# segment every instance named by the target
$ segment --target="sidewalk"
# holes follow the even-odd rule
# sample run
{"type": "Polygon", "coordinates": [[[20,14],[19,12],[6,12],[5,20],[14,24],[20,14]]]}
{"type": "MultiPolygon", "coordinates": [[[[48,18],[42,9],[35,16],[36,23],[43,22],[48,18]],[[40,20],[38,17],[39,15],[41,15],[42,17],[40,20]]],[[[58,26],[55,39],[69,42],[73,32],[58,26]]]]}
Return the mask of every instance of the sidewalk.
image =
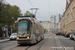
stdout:
{"type": "Polygon", "coordinates": [[[4,40],[0,40],[0,42],[3,42],[11,40],[9,39],[2,39],[4,40]]]}
{"type": "Polygon", "coordinates": [[[8,38],[6,39],[0,39],[0,42],[3,42],[11,40],[8,38]]]}

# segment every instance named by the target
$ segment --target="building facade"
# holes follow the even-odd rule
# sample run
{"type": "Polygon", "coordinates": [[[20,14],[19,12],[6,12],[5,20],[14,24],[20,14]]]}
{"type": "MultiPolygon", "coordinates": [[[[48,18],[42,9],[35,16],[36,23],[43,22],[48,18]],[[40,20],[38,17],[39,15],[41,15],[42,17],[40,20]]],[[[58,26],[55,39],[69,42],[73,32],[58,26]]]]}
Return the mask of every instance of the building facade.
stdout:
{"type": "Polygon", "coordinates": [[[50,22],[53,23],[54,23],[54,18],[53,14],[50,18],[50,22]]]}
{"type": "Polygon", "coordinates": [[[54,24],[49,21],[42,21],[41,23],[45,30],[46,29],[48,31],[53,31],[54,29],[54,24]]]}
{"type": "Polygon", "coordinates": [[[75,0],[66,0],[66,9],[64,13],[64,14],[60,20],[60,25],[61,31],[62,29],[65,33],[65,31],[70,32],[71,30],[75,30],[75,0]]]}
{"type": "Polygon", "coordinates": [[[50,18],[51,24],[52,22],[54,26],[54,30],[60,29],[60,22],[59,24],[60,18],[60,14],[55,14],[51,16],[50,18]]]}
{"type": "Polygon", "coordinates": [[[54,29],[54,23],[50,23],[49,28],[50,31],[53,31],[54,29]]]}

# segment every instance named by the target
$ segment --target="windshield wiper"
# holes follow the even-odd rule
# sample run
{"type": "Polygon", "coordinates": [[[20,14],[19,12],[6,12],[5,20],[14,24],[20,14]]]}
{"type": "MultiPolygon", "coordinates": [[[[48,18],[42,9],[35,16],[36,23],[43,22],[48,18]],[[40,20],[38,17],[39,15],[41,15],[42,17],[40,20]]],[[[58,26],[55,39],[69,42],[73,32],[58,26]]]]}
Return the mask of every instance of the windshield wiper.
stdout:
{"type": "Polygon", "coordinates": [[[22,35],[24,35],[26,33],[24,32],[22,35]]]}
{"type": "Polygon", "coordinates": [[[23,35],[27,33],[26,30],[23,34],[23,35]]]}
{"type": "Polygon", "coordinates": [[[26,29],[22,35],[26,34],[28,31],[26,29]]]}

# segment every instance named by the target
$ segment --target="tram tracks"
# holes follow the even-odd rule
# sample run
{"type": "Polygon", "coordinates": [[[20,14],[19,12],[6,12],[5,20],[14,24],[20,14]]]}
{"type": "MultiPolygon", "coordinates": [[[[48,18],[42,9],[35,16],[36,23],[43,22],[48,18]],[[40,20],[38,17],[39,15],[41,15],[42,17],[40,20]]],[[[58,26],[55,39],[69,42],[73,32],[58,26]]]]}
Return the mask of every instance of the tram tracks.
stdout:
{"type": "Polygon", "coordinates": [[[27,46],[29,47],[25,48],[25,50],[27,50],[32,46],[27,46]]]}
{"type": "Polygon", "coordinates": [[[56,40],[54,36],[54,50],[58,50],[57,49],[56,46],[57,48],[56,44],[56,40]]]}
{"type": "MultiPolygon", "coordinates": [[[[38,42],[38,44],[34,44],[36,45],[40,44],[40,45],[40,46],[35,49],[37,50],[41,50],[42,47],[47,40],[48,39],[43,39],[45,40],[38,42]],[[39,43],[41,43],[42,42],[42,44],[39,43]]],[[[27,46],[29,47],[25,48],[25,50],[29,50],[32,46],[27,46]]],[[[33,50],[34,50],[34,49],[33,48],[33,50]]]]}
{"type": "Polygon", "coordinates": [[[28,44],[24,45],[19,45],[15,46],[9,50],[18,50],[22,48],[24,49],[25,47],[25,50],[26,50],[32,46],[33,45],[28,45],[30,44],[26,45],[28,44]],[[19,47],[20,47],[20,48],[19,49],[19,47]]]}
{"type": "Polygon", "coordinates": [[[44,39],[38,42],[38,43],[33,46],[29,46],[26,48],[24,49],[26,50],[30,50],[30,48],[33,48],[33,50],[35,50],[34,48],[35,46],[36,45],[40,47],[36,47],[36,50],[41,50],[43,46],[48,39],[46,39],[48,38],[44,39]]]}
{"type": "Polygon", "coordinates": [[[42,48],[47,41],[48,40],[50,40],[48,38],[50,37],[50,33],[46,38],[45,40],[44,38],[44,40],[40,46],[37,50],[42,50],[42,48]]]}
{"type": "Polygon", "coordinates": [[[63,49],[64,50],[66,50],[65,47],[59,39],[61,38],[58,39],[58,40],[61,45],[63,49]]]}
{"type": "Polygon", "coordinates": [[[64,46],[60,40],[60,38],[58,38],[58,40],[63,50],[66,50],[64,46]]]}
{"type": "Polygon", "coordinates": [[[18,46],[17,44],[16,46],[15,46],[9,50],[12,50],[18,46]]]}
{"type": "MultiPolygon", "coordinates": [[[[31,50],[29,49],[36,45],[38,45],[40,46],[35,49],[38,50],[42,49],[41,48],[47,40],[48,39],[45,39],[40,41],[36,44],[33,44],[21,45],[18,44],[10,49],[10,50],[14,50],[18,49],[16,50],[23,48],[25,49],[23,50],[31,50]],[[19,49],[19,47],[20,47],[20,48],[19,49]],[[37,49],[37,48],[38,48],[39,49],[37,49]]],[[[34,50],[34,49],[33,48],[33,50],[34,50]]]]}
{"type": "Polygon", "coordinates": [[[47,40],[46,38],[37,50],[40,50],[47,40]]]}
{"type": "MultiPolygon", "coordinates": [[[[66,50],[64,46],[60,40],[59,36],[58,38],[56,38],[54,36],[54,50],[60,50],[58,49],[65,50],[66,50]],[[58,45],[58,42],[60,46],[58,47],[57,43],[58,45]]],[[[57,37],[56,34],[55,36],[57,37]]]]}
{"type": "Polygon", "coordinates": [[[40,46],[37,50],[42,50],[42,48],[45,44],[45,43],[49,41],[46,41],[50,39],[47,39],[51,36],[49,34],[46,38],[45,40],[44,38],[44,40],[40,46]]]}
{"type": "MultiPolygon", "coordinates": [[[[34,45],[25,45],[25,47],[24,50],[42,50],[45,44],[46,44],[46,40],[48,42],[49,39],[48,39],[50,36],[47,36],[48,37],[38,43],[34,45]],[[36,48],[35,46],[37,46],[36,48]],[[34,48],[35,47],[35,48],[34,48]]],[[[55,38],[52,41],[49,41],[51,42],[54,41],[54,47],[56,47],[56,39],[55,38]]],[[[14,47],[13,49],[19,46],[14,47]]],[[[54,50],[57,50],[57,48],[54,49],[54,50]]]]}

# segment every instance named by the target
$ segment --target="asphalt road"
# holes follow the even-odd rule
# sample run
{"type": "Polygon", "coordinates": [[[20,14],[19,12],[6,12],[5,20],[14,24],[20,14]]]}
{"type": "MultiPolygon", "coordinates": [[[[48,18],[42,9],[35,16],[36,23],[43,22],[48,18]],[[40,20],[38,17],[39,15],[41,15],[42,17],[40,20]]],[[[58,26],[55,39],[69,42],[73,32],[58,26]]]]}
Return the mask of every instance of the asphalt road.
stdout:
{"type": "Polygon", "coordinates": [[[66,49],[70,48],[71,50],[75,50],[75,41],[70,39],[69,37],[59,36],[58,35],[59,40],[66,49]]]}
{"type": "Polygon", "coordinates": [[[8,47],[15,45],[17,45],[17,43],[14,39],[14,41],[9,41],[0,43],[0,50],[1,50],[8,47]]]}
{"type": "Polygon", "coordinates": [[[21,45],[17,44],[17,41],[13,40],[15,41],[11,40],[13,41],[9,41],[1,43],[0,44],[0,50],[74,50],[75,45],[75,41],[74,40],[70,40],[70,39],[63,36],[61,36],[57,35],[57,36],[54,34],[50,32],[46,33],[44,35],[44,40],[43,40],[36,44],[31,45],[29,44],[25,45],[21,45]]]}

